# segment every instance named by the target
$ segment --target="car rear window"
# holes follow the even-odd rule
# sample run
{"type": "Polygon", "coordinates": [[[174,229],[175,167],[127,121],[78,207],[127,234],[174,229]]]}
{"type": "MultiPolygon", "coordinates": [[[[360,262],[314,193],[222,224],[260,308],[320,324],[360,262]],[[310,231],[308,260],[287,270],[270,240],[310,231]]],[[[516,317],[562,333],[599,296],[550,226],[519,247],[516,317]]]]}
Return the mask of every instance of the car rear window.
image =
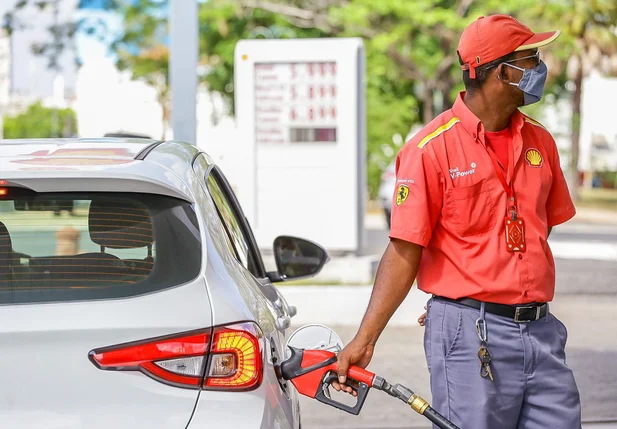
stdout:
{"type": "Polygon", "coordinates": [[[188,202],[164,196],[128,193],[34,193],[18,188],[5,188],[0,197],[0,304],[9,304],[103,299],[127,297],[161,290],[188,282],[197,277],[201,264],[201,246],[198,224],[193,207],[188,202]]]}

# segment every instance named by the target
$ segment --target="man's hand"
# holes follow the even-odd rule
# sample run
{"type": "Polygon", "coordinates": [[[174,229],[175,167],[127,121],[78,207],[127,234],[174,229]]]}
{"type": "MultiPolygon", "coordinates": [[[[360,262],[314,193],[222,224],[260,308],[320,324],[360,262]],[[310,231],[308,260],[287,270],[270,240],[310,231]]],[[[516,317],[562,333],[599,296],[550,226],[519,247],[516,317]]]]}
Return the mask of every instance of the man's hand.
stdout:
{"type": "MultiPolygon", "coordinates": [[[[426,318],[427,316],[427,312],[425,311],[418,319],[418,321],[419,325],[424,327],[425,325],[426,318]]],[[[424,306],[424,309],[427,310],[427,306],[424,306]]]]}
{"type": "Polygon", "coordinates": [[[374,345],[365,340],[360,339],[356,337],[337,355],[338,367],[337,371],[339,378],[339,383],[335,382],[331,385],[338,391],[342,390],[355,396],[357,396],[357,394],[349,385],[345,384],[348,370],[351,365],[354,365],[362,368],[366,368],[370,362],[373,355],[374,345]]]}

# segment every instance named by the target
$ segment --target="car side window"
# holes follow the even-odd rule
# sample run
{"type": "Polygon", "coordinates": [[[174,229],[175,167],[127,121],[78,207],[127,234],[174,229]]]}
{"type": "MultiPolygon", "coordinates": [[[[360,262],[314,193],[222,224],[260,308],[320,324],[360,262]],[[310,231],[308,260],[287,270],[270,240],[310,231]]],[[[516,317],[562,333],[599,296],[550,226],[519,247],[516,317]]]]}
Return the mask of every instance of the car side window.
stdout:
{"type": "Polygon", "coordinates": [[[248,237],[245,236],[239,218],[234,209],[222,186],[212,172],[207,176],[206,181],[209,192],[212,197],[222,221],[227,231],[238,261],[256,277],[261,277],[261,273],[259,273],[258,265],[251,251],[248,237]]]}

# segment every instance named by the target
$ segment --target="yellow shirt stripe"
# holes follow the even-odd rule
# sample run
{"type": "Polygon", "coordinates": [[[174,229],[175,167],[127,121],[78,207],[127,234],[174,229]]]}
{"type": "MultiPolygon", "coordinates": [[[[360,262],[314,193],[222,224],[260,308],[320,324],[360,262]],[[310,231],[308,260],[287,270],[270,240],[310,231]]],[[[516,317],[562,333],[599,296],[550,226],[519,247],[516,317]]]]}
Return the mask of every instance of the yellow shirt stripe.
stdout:
{"type": "Polygon", "coordinates": [[[525,115],[524,121],[525,119],[525,123],[526,122],[539,127],[547,131],[548,131],[543,125],[536,121],[526,116],[525,115]]]}
{"type": "Polygon", "coordinates": [[[433,139],[439,136],[439,135],[453,127],[453,126],[460,121],[457,117],[453,117],[450,121],[436,129],[436,130],[425,137],[421,140],[417,147],[422,148],[429,142],[433,139]]]}

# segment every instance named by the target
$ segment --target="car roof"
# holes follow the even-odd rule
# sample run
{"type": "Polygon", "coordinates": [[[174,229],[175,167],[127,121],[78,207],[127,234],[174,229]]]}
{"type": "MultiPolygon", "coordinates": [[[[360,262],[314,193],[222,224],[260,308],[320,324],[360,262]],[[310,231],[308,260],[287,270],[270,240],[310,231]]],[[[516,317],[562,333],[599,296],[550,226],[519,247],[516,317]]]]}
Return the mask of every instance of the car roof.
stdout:
{"type": "Polygon", "coordinates": [[[178,197],[189,201],[193,200],[188,184],[192,169],[188,168],[199,151],[195,146],[182,142],[132,138],[70,139],[53,139],[0,140],[0,181],[5,180],[10,184],[25,186],[38,192],[67,191],[111,191],[122,189],[133,192],[150,192],[178,197]]]}
{"type": "Polygon", "coordinates": [[[77,157],[81,158],[100,157],[123,159],[134,159],[141,150],[157,141],[146,139],[124,138],[102,138],[100,139],[28,139],[0,140],[0,157],[5,158],[58,158],[77,157]]]}

